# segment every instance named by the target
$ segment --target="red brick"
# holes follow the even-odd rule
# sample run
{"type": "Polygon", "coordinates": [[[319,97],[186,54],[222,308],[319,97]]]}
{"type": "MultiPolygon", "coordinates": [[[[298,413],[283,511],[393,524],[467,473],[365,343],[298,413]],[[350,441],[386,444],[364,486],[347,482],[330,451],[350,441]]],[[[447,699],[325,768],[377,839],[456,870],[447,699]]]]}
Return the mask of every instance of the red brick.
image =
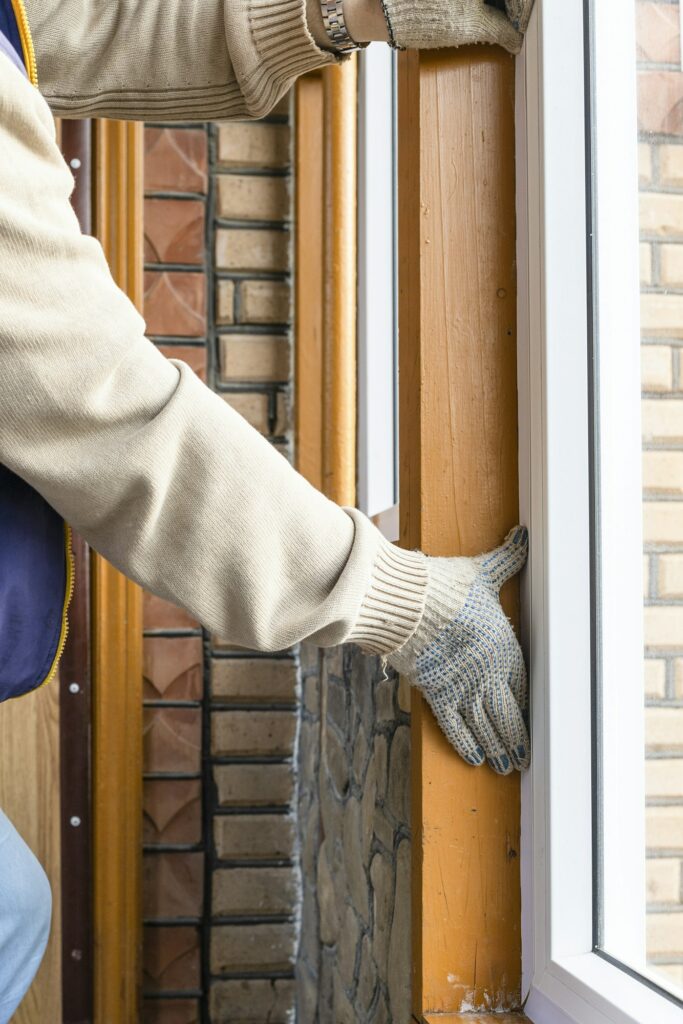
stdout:
{"type": "Polygon", "coordinates": [[[181,992],[201,988],[199,937],[197,929],[190,927],[145,927],[143,950],[144,989],[148,992],[161,991],[170,991],[181,992]]]}
{"type": "Polygon", "coordinates": [[[200,1020],[199,1002],[192,1000],[175,1000],[153,999],[144,1001],[144,1024],[199,1024],[200,1020]]]}
{"type": "Polygon", "coordinates": [[[145,699],[196,700],[201,698],[203,686],[202,676],[203,666],[203,656],[202,637],[146,637],[143,643],[143,661],[144,695],[145,699]]]}
{"type": "Polygon", "coordinates": [[[150,191],[178,191],[202,193],[207,191],[207,136],[203,130],[145,128],[145,190],[150,191]]]}
{"type": "Polygon", "coordinates": [[[204,857],[202,853],[187,853],[165,852],[163,853],[146,853],[143,858],[143,916],[148,920],[163,918],[192,918],[201,916],[203,905],[203,889],[204,857]]]}
{"type": "Polygon", "coordinates": [[[683,73],[671,71],[643,71],[638,74],[638,105],[639,129],[643,132],[671,135],[683,135],[683,73]]]}
{"type": "Polygon", "coordinates": [[[202,337],[206,331],[206,299],[205,278],[203,273],[147,271],[145,275],[144,313],[149,334],[185,337],[202,337]]]}
{"type": "Polygon", "coordinates": [[[206,382],[207,372],[207,354],[205,346],[174,345],[169,345],[165,346],[159,346],[159,350],[165,357],[179,360],[187,364],[202,381],[206,382]]]}
{"type": "Polygon", "coordinates": [[[183,609],[148,592],[143,593],[143,625],[145,630],[160,629],[188,629],[197,628],[199,624],[183,609]]]}
{"type": "Polygon", "coordinates": [[[678,6],[646,0],[648,2],[638,2],[636,6],[636,18],[637,56],[638,60],[653,63],[680,63],[680,18],[678,6]]]}
{"type": "Polygon", "coordinates": [[[146,779],[143,786],[143,841],[147,844],[195,844],[201,841],[201,815],[202,807],[201,784],[199,779],[146,779]]]}
{"type": "Polygon", "coordinates": [[[201,764],[201,712],[197,709],[173,708],[146,708],[144,714],[143,755],[145,772],[198,772],[201,764]]]}
{"type": "Polygon", "coordinates": [[[167,263],[202,264],[204,257],[204,204],[198,200],[168,199],[158,199],[146,198],[144,206],[144,229],[145,259],[146,263],[167,263]]]}

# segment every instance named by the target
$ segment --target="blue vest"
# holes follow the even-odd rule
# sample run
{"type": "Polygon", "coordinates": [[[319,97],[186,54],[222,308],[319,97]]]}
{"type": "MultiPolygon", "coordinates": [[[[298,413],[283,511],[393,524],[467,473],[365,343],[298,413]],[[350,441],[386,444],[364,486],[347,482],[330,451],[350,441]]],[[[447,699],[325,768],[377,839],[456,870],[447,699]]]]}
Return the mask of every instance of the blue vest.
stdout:
{"type": "MultiPolygon", "coordinates": [[[[0,702],[25,694],[50,681],[56,673],[67,635],[67,610],[73,585],[73,572],[69,529],[58,515],[35,490],[4,466],[0,465],[0,702]]],[[[0,60],[8,59],[33,79],[32,52],[20,0],[0,0],[0,60]]]]}

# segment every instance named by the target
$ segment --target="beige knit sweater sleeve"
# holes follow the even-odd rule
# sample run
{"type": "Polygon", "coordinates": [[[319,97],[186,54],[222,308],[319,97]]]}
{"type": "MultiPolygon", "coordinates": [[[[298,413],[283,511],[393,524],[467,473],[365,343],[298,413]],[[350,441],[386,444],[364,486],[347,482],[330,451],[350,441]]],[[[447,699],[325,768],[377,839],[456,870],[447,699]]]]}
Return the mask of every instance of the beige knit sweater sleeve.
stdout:
{"type": "Polygon", "coordinates": [[[53,118],[42,96],[4,56],[0,59],[0,461],[35,487],[100,553],[151,591],[184,606],[202,622],[238,645],[261,650],[283,649],[306,637],[325,645],[353,638],[385,652],[396,647],[415,629],[425,599],[425,571],[422,557],[391,547],[361,514],[339,508],[311,487],[271,445],[181,363],[166,360],[144,336],[144,321],[112,280],[99,243],[81,234],[69,201],[74,181],[57,148],[53,118]]]}
{"type": "Polygon", "coordinates": [[[55,113],[66,117],[100,116],[153,120],[208,120],[265,115],[299,75],[336,59],[316,45],[306,25],[305,0],[25,0],[36,51],[40,88],[55,113]]]}

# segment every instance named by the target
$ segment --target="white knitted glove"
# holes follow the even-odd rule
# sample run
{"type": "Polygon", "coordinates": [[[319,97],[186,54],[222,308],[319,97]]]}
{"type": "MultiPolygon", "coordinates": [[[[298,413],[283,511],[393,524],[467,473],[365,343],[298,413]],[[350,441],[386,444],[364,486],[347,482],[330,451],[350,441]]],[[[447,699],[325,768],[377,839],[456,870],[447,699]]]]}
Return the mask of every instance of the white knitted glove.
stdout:
{"type": "Polygon", "coordinates": [[[454,47],[476,43],[499,44],[512,53],[519,53],[534,0],[505,0],[507,15],[484,0],[399,0],[382,0],[392,43],[402,48],[424,48],[454,47]]]}
{"type": "Polygon", "coordinates": [[[479,766],[487,759],[492,768],[501,775],[526,768],[529,762],[530,746],[523,714],[527,706],[527,676],[522,652],[511,625],[499,603],[499,592],[504,582],[519,572],[526,563],[528,548],[528,532],[523,526],[511,531],[503,545],[492,552],[475,558],[427,558],[428,579],[424,610],[416,631],[403,646],[387,656],[388,662],[423,693],[448,740],[468,763],[479,766]]]}

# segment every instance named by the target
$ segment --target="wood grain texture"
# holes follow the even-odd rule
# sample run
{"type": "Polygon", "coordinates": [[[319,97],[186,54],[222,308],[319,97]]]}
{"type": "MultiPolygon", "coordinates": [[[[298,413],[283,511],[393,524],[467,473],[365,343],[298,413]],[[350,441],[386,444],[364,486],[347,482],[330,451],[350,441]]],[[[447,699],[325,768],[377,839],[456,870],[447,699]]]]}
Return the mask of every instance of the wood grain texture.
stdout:
{"type": "Polygon", "coordinates": [[[328,67],[323,70],[324,92],[324,314],[323,361],[323,492],[339,504],[356,505],[356,425],[357,413],[356,390],[357,252],[357,62],[354,55],[342,64],[328,67]]]}
{"type": "MultiPolygon", "coordinates": [[[[400,430],[401,542],[434,555],[475,554],[496,545],[518,518],[517,460],[514,127],[514,61],[500,50],[483,46],[451,52],[399,55],[400,373],[401,421],[400,430]]],[[[520,998],[519,778],[468,767],[448,745],[422,699],[413,694],[413,993],[415,1017],[463,1011],[515,1010],[520,998]]],[[[514,613],[516,585],[511,584],[503,597],[507,612],[514,613]]]]}
{"type": "Polygon", "coordinates": [[[50,880],[53,896],[53,918],[50,938],[44,959],[31,988],[12,1020],[14,1024],[33,1024],[62,1021],[61,952],[60,803],[59,780],[59,689],[57,680],[24,697],[0,704],[0,805],[44,867],[50,880]]]}
{"type": "Polygon", "coordinates": [[[321,489],[323,484],[323,342],[324,320],[324,90],[322,72],[315,72],[302,77],[296,85],[295,194],[295,450],[297,470],[316,488],[321,489]]]}
{"type": "MultiPolygon", "coordinates": [[[[140,1019],[141,946],[142,934],[141,884],[142,836],[142,591],[96,554],[92,564],[93,780],[94,1024],[133,1024],[140,1019]]],[[[142,228],[142,125],[103,120],[95,126],[95,232],[103,247],[116,281],[140,309],[142,302],[143,241],[142,228]]]]}
{"type": "Polygon", "coordinates": [[[491,1014],[476,1014],[465,1013],[461,1014],[428,1014],[423,1017],[424,1024],[530,1024],[529,1019],[522,1014],[513,1013],[491,1014]]]}

